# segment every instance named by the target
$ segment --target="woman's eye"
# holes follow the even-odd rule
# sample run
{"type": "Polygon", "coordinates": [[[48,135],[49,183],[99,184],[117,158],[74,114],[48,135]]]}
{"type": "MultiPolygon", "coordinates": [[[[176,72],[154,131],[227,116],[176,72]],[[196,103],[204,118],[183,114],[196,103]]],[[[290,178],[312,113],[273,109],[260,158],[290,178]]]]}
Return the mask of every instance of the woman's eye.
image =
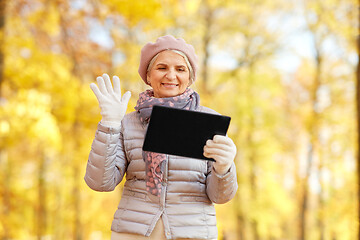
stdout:
{"type": "Polygon", "coordinates": [[[179,68],[178,71],[185,71],[185,69],[181,68],[179,68]]]}

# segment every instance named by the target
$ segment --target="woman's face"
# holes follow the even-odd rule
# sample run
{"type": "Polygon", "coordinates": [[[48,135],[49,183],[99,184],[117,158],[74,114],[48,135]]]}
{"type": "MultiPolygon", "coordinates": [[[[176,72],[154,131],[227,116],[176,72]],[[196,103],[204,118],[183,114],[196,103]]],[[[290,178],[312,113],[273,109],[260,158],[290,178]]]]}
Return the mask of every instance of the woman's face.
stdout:
{"type": "Polygon", "coordinates": [[[149,71],[147,75],[147,80],[150,85],[153,89],[154,93],[154,97],[159,98],[173,97],[180,95],[184,93],[190,82],[190,75],[189,70],[183,57],[177,53],[167,50],[160,52],[152,67],[149,71]]]}

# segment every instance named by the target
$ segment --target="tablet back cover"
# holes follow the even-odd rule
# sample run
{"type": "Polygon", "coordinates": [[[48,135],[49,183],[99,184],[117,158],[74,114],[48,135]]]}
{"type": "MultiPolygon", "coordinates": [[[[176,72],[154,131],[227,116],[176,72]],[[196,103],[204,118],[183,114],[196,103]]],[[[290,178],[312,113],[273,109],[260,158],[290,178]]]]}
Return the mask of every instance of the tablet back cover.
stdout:
{"type": "Polygon", "coordinates": [[[145,138],[143,148],[144,151],[148,151],[187,157],[215,161],[203,156],[203,149],[208,139],[212,139],[214,135],[226,135],[231,118],[227,116],[206,113],[159,106],[154,106],[152,112],[145,138]]]}

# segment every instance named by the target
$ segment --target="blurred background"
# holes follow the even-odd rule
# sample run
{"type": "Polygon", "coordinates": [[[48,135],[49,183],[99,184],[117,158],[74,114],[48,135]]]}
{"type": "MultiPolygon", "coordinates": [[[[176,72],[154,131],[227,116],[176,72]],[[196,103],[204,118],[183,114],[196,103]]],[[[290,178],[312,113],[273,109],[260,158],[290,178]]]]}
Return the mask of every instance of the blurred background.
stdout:
{"type": "Polygon", "coordinates": [[[356,69],[358,61],[356,42],[358,23],[358,2],[353,0],[98,0],[0,0],[0,239],[83,240],[109,239],[111,222],[121,195],[122,185],[110,193],[93,192],[83,181],[88,155],[98,122],[101,118],[97,101],[88,85],[104,72],[120,76],[123,92],[129,90],[133,93],[127,111],[133,111],[139,93],[147,89],[137,72],[141,47],[149,41],[154,42],[157,37],[167,34],[182,38],[194,46],[198,55],[200,68],[197,81],[191,86],[200,93],[202,104],[232,118],[229,135],[237,145],[238,152],[235,160],[237,166],[239,189],[235,198],[225,205],[217,205],[219,239],[264,240],[347,240],[358,239],[357,144],[356,105],[356,69]]]}

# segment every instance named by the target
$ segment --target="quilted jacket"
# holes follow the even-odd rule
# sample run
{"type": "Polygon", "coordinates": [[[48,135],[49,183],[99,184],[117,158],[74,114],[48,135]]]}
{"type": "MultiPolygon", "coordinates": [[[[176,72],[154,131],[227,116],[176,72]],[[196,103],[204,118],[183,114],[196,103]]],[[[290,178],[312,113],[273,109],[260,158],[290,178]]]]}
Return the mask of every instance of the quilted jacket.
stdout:
{"type": "MultiPolygon", "coordinates": [[[[167,239],[186,238],[217,239],[217,230],[214,203],[220,204],[225,203],[233,198],[237,190],[237,183],[235,165],[233,164],[228,172],[222,176],[215,173],[212,167],[212,162],[176,156],[168,155],[165,164],[161,196],[157,197],[147,192],[145,185],[145,163],[142,157],[142,146],[147,126],[142,123],[137,112],[132,112],[125,116],[119,128],[106,127],[99,123],[92,145],[88,160],[85,177],[85,181],[90,188],[97,191],[112,191],[122,180],[125,175],[126,180],[120,202],[114,215],[111,230],[117,232],[138,234],[146,236],[150,235],[160,217],[163,221],[167,239]]],[[[198,111],[216,113],[211,108],[199,107],[198,111]]]]}

